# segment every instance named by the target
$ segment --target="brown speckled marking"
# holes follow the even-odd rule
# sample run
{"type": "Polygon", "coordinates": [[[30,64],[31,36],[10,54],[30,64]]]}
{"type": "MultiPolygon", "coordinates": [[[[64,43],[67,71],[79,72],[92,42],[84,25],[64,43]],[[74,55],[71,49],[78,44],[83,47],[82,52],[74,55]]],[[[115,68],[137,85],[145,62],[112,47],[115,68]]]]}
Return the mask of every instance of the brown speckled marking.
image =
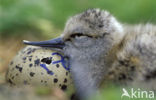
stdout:
{"type": "Polygon", "coordinates": [[[37,65],[38,67],[40,63],[40,59],[37,59],[35,60],[34,61],[35,68],[37,65]]]}
{"type": "Polygon", "coordinates": [[[29,67],[32,67],[33,66],[32,62],[30,65],[29,63],[29,67]]]}
{"type": "Polygon", "coordinates": [[[11,61],[10,65],[13,65],[13,61],[11,61]]]}
{"type": "Polygon", "coordinates": [[[43,81],[44,80],[41,80],[41,84],[43,81]]]}
{"type": "Polygon", "coordinates": [[[52,60],[52,57],[49,57],[41,59],[41,62],[48,64],[51,64],[52,60]]]}
{"type": "Polygon", "coordinates": [[[65,77],[64,82],[65,83],[67,83],[67,79],[65,77]]]}
{"type": "Polygon", "coordinates": [[[22,71],[23,68],[18,66],[17,64],[15,68],[19,70],[19,72],[23,72],[22,71]]]}
{"type": "Polygon", "coordinates": [[[67,88],[67,86],[63,84],[61,87],[61,88],[64,92],[67,88]]]}
{"type": "Polygon", "coordinates": [[[10,78],[8,81],[11,85],[15,85],[10,78]]]}
{"type": "Polygon", "coordinates": [[[55,82],[53,83],[55,83],[59,82],[58,81],[57,77],[56,79],[55,77],[53,81],[55,82]]]}
{"type": "Polygon", "coordinates": [[[60,65],[58,64],[56,64],[56,66],[58,69],[60,65]]]}
{"type": "Polygon", "coordinates": [[[32,77],[36,74],[34,72],[30,72],[30,76],[32,77]]]}
{"type": "Polygon", "coordinates": [[[68,76],[68,72],[66,72],[66,76],[68,76]]]}

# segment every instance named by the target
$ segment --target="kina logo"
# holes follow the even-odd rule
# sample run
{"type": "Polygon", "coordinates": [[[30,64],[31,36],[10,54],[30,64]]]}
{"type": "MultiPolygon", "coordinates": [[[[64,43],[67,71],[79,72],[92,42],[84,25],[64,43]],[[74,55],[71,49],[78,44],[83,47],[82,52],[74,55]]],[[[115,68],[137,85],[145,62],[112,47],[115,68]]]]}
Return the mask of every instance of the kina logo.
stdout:
{"type": "Polygon", "coordinates": [[[144,91],[139,88],[137,89],[132,88],[128,91],[124,88],[123,87],[122,92],[123,92],[121,96],[121,98],[127,97],[130,98],[144,98],[153,99],[155,94],[154,91],[144,91]]]}

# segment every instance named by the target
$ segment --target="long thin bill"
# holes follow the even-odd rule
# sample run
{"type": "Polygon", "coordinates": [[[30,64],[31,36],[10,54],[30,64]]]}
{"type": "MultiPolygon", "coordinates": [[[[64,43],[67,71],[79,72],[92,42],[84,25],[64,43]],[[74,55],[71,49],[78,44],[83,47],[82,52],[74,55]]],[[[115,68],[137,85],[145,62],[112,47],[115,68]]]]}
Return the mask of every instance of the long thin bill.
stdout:
{"type": "Polygon", "coordinates": [[[58,37],[60,38],[57,38],[45,41],[38,41],[40,42],[31,41],[23,40],[23,43],[29,45],[38,46],[45,47],[49,47],[62,49],[65,45],[62,39],[63,38],[58,37]]]}

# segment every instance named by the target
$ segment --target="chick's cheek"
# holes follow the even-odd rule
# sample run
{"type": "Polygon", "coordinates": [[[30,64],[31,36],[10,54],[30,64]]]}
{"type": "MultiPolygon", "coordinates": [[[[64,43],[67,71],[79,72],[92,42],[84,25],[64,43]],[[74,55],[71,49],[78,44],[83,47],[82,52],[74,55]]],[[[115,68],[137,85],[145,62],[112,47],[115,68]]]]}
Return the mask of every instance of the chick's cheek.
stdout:
{"type": "Polygon", "coordinates": [[[88,47],[93,45],[94,43],[92,40],[92,38],[84,36],[82,37],[76,37],[73,41],[74,45],[77,47],[82,47],[80,48],[84,47],[88,47]]]}

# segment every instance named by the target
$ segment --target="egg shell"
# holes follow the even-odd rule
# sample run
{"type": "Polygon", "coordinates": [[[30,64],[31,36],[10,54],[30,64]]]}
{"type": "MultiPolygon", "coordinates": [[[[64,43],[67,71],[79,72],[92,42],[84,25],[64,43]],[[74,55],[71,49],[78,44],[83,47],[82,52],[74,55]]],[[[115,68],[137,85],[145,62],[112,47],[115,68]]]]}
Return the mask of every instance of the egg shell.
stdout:
{"type": "Polygon", "coordinates": [[[8,67],[8,70],[6,76],[6,80],[12,85],[33,85],[38,86],[59,87],[64,90],[65,90],[72,84],[72,80],[70,74],[70,68],[67,60],[62,54],[57,51],[52,50],[49,48],[45,48],[33,46],[26,46],[24,49],[20,50],[16,56],[15,56],[11,62],[8,67]]]}

